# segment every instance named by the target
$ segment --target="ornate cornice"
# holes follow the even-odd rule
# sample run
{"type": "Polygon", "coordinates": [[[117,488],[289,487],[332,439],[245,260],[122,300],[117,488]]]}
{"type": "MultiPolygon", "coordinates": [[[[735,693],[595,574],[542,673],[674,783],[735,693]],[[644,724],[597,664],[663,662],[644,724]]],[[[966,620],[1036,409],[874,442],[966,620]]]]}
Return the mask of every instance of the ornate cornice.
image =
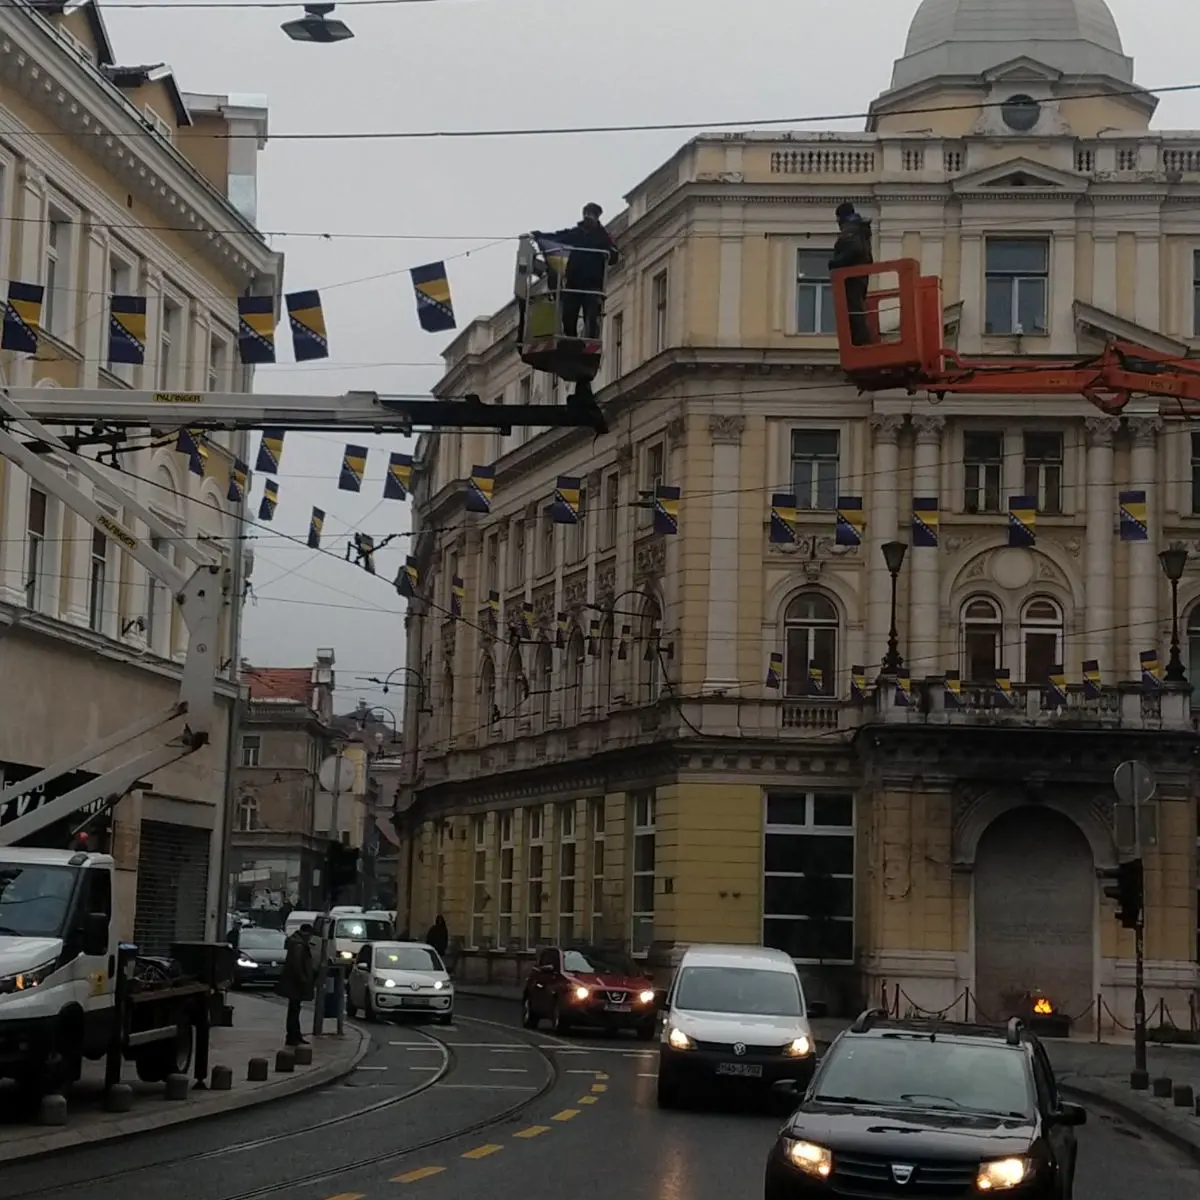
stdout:
{"type": "Polygon", "coordinates": [[[896,414],[884,414],[874,413],[869,418],[869,423],[874,435],[875,443],[897,443],[904,424],[904,416],[896,414]]]}
{"type": "Polygon", "coordinates": [[[917,443],[939,443],[946,425],[946,419],[943,415],[936,413],[919,413],[911,417],[917,443]]]}
{"type": "Polygon", "coordinates": [[[1164,422],[1161,417],[1153,415],[1126,417],[1126,424],[1135,447],[1142,448],[1150,448],[1154,446],[1158,435],[1164,427],[1164,422]]]}
{"type": "Polygon", "coordinates": [[[740,414],[732,414],[712,413],[709,418],[708,428],[711,439],[716,444],[725,444],[740,445],[746,424],[746,418],[740,414]]]}
{"type": "Polygon", "coordinates": [[[1089,448],[1111,448],[1116,434],[1119,430],[1121,422],[1119,418],[1106,416],[1093,416],[1085,418],[1084,422],[1087,444],[1089,448]]]}

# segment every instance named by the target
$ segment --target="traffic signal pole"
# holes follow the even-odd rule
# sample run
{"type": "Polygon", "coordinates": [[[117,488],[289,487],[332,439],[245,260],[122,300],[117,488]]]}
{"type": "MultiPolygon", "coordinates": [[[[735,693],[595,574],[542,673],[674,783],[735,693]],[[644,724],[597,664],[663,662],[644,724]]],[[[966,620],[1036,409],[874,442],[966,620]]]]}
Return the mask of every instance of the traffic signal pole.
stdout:
{"type": "MultiPolygon", "coordinates": [[[[330,858],[327,854],[324,870],[325,874],[324,883],[325,900],[320,957],[318,965],[314,1003],[313,1036],[323,1036],[325,998],[330,966],[333,897],[332,880],[329,876],[330,858]]],[[[340,841],[340,831],[338,822],[343,756],[343,747],[339,746],[336,755],[331,805],[330,832],[333,838],[340,841]]],[[[335,1002],[336,1024],[338,1036],[344,1034],[344,989],[335,985],[335,1002]]]]}
{"type": "Polygon", "coordinates": [[[1144,985],[1144,933],[1145,915],[1144,896],[1139,908],[1135,930],[1135,1024],[1134,1035],[1135,1063],[1131,1078],[1131,1089],[1136,1090],[1147,1090],[1149,1086],[1146,1049],[1146,1015],[1144,985]]]}

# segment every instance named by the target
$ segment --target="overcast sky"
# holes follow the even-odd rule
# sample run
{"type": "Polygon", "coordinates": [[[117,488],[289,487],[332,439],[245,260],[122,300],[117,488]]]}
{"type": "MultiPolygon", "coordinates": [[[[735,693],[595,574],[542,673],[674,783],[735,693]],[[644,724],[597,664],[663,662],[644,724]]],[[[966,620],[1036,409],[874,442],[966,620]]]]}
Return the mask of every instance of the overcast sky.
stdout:
{"type": "MultiPolygon", "coordinates": [[[[183,90],[267,93],[273,134],[482,129],[682,122],[747,121],[862,111],[887,84],[918,0],[602,0],[568,5],[561,0],[455,0],[337,8],[358,37],[333,47],[293,44],[278,28],[292,10],[175,8],[166,0],[162,9],[105,9],[119,62],[170,63],[183,90]]],[[[584,201],[597,200],[611,217],[623,207],[622,197],[691,135],[685,132],[439,140],[274,140],[260,156],[259,224],[264,230],[334,234],[333,238],[273,237],[272,244],[286,253],[285,289],[321,288],[332,356],[322,363],[259,368],[258,391],[334,393],[354,388],[423,395],[439,376],[439,353],[450,337],[423,334],[416,323],[408,267],[446,258],[459,324],[502,305],[511,295],[514,241],[523,230],[572,224],[584,201]]],[[[339,556],[354,528],[382,537],[408,528],[408,506],[380,498],[387,449],[405,448],[401,439],[376,441],[360,497],[336,490],[343,439],[289,433],[280,476],[280,503],[273,531],[256,529],[255,603],[247,609],[245,655],[260,665],[308,665],[320,645],[336,648],[340,703],[349,708],[360,697],[401,710],[403,702],[356,678],[385,674],[404,660],[403,602],[389,586],[405,550],[402,537],[380,556],[380,579],[278,536],[304,537],[313,503],[327,511],[324,545],[339,556]]],[[[1109,0],[1146,87],[1199,82],[1200,9],[1174,0],[1109,0]]],[[[1164,97],[1157,126],[1200,130],[1200,92],[1164,97]]],[[[290,357],[290,337],[280,328],[281,357],[290,357]]]]}

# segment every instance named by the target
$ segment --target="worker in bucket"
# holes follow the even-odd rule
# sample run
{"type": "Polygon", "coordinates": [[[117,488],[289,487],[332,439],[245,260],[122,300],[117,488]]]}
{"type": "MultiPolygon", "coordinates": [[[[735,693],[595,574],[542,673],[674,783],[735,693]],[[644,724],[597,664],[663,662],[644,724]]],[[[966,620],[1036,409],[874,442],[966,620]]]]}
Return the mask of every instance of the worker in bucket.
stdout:
{"type": "MultiPolygon", "coordinates": [[[[852,202],[844,202],[835,210],[839,233],[829,265],[831,270],[868,265],[873,262],[870,221],[858,214],[852,202]]],[[[866,276],[847,278],[844,285],[852,340],[853,345],[866,345],[872,341],[866,310],[869,281],[866,276]]]]}

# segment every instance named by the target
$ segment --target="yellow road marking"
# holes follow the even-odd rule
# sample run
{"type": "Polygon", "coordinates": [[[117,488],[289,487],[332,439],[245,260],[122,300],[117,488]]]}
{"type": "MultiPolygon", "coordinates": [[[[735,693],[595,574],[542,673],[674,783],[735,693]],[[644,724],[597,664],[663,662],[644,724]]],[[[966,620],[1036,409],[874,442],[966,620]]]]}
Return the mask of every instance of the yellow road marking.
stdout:
{"type": "Polygon", "coordinates": [[[581,1096],[577,1101],[577,1104],[584,1105],[592,1105],[597,1103],[598,1097],[591,1095],[581,1096]]]}
{"type": "Polygon", "coordinates": [[[405,1183],[414,1183],[444,1172],[446,1168],[439,1166],[434,1167],[425,1167],[392,1177],[392,1182],[405,1183]]]}
{"type": "Polygon", "coordinates": [[[535,1137],[550,1131],[550,1127],[537,1125],[533,1125],[512,1135],[516,1138],[522,1138],[527,1139],[535,1137]]]}
{"type": "Polygon", "coordinates": [[[579,1109],[564,1109],[552,1117],[551,1120],[562,1122],[572,1119],[579,1114],[579,1109]]]}
{"type": "Polygon", "coordinates": [[[462,1154],[462,1157],[468,1159],[481,1159],[491,1155],[503,1149],[502,1145],[496,1144],[485,1144],[462,1154]]]}
{"type": "Polygon", "coordinates": [[[605,1081],[609,1079],[609,1075],[605,1073],[601,1072],[596,1072],[596,1079],[600,1081],[605,1081]]]}
{"type": "Polygon", "coordinates": [[[607,1084],[593,1084],[591,1090],[594,1093],[603,1093],[607,1091],[607,1084]]]}

